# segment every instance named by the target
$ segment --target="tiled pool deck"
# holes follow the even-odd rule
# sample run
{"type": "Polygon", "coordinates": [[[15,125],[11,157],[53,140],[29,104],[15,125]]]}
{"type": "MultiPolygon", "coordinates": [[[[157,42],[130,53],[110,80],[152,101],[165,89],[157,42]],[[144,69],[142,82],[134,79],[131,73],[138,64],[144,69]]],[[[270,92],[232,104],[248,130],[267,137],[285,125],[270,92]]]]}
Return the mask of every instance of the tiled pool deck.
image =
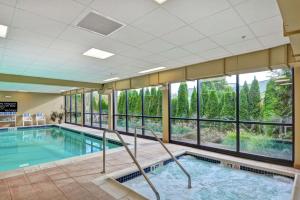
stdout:
{"type": "MultiPolygon", "coordinates": [[[[100,152],[78,157],[25,168],[8,172],[0,172],[0,200],[15,199],[29,200],[42,199],[44,200],[81,199],[87,200],[92,199],[110,200],[117,199],[129,199],[125,194],[121,195],[110,194],[106,192],[92,181],[108,175],[116,178],[119,174],[126,174],[129,170],[136,169],[131,159],[123,147],[107,151],[107,156],[106,175],[102,174],[102,153],[100,152]]],[[[209,157],[224,160],[229,160],[235,163],[242,163],[258,169],[270,169],[274,172],[289,176],[292,176],[300,171],[292,168],[243,159],[182,146],[167,143],[167,147],[175,154],[181,153],[186,151],[203,155],[209,157]]],[[[155,141],[138,138],[138,160],[143,167],[156,162],[168,157],[164,149],[155,141]]],[[[62,126],[89,133],[102,136],[102,131],[68,124],[63,124],[62,126]]],[[[133,145],[133,137],[123,135],[124,140],[133,145]]],[[[109,133],[107,137],[117,140],[117,137],[113,134],[109,133]]]]}

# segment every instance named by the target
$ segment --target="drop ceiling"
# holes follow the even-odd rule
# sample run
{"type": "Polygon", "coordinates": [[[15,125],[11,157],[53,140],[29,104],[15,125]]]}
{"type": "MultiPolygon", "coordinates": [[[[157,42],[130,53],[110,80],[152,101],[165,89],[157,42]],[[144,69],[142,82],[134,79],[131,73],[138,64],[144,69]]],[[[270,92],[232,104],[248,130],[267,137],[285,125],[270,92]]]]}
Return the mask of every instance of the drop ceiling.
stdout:
{"type": "Polygon", "coordinates": [[[0,0],[0,23],[9,27],[7,38],[0,38],[0,73],[23,75],[90,82],[99,82],[116,76],[122,78],[137,76],[139,71],[160,67],[174,68],[182,66],[259,50],[289,43],[289,39],[282,36],[282,20],[276,0],[169,0],[162,4],[158,4],[153,0],[35,0],[0,0]],[[121,23],[123,27],[107,36],[103,36],[77,27],[77,23],[90,12],[95,12],[121,23]],[[101,60],[81,55],[91,48],[95,48],[116,54],[108,59],[101,60]]]}

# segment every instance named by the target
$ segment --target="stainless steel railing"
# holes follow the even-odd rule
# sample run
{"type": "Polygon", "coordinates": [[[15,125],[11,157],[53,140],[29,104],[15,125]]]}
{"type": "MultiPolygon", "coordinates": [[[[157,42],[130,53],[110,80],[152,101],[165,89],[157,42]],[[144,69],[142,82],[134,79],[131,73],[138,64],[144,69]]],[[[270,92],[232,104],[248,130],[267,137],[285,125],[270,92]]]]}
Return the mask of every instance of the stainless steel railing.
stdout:
{"type": "MultiPolygon", "coordinates": [[[[163,147],[175,162],[186,175],[188,178],[188,187],[189,189],[192,188],[191,183],[191,177],[189,173],[187,171],[176,158],[165,145],[160,138],[156,135],[152,129],[148,129],[152,134],[155,138],[163,147]]],[[[135,136],[134,143],[134,149],[135,155],[136,157],[137,147],[137,129],[144,129],[147,127],[143,126],[137,126],[135,127],[134,138],[135,136]]]]}
{"type": "MultiPolygon", "coordinates": [[[[102,173],[105,173],[106,170],[105,165],[106,167],[106,132],[108,132],[115,133],[122,144],[123,145],[130,156],[135,164],[138,168],[140,172],[143,176],[155,194],[157,200],[160,200],[160,196],[158,192],[155,187],[146,174],[138,162],[136,158],[136,156],[134,156],[128,147],[128,146],[124,141],[119,132],[114,130],[105,129],[103,132],[103,165],[103,169],[102,173]]],[[[136,155],[136,152],[135,153],[136,155]]]]}

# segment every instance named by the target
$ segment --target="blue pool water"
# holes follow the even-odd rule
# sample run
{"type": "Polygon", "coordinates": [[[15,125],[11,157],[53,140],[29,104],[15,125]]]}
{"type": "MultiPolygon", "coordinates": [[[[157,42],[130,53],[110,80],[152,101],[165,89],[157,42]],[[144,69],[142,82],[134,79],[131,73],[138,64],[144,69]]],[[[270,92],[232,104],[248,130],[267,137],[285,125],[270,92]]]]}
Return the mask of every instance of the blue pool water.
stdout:
{"type": "MultiPolygon", "coordinates": [[[[86,154],[101,151],[102,149],[102,140],[100,139],[88,136],[82,133],[72,131],[54,126],[50,127],[18,129],[16,130],[0,131],[0,172],[38,164],[86,154]]],[[[115,148],[121,146],[116,142],[109,141],[105,144],[107,149],[115,148]]]]}
{"type": "MultiPolygon", "coordinates": [[[[149,178],[158,190],[163,200],[287,200],[291,199],[293,180],[289,178],[277,176],[270,176],[262,175],[240,170],[224,167],[220,165],[200,160],[192,156],[182,156],[179,160],[191,175],[192,179],[192,189],[187,189],[187,177],[182,172],[177,165],[173,162],[158,168],[153,171],[148,173],[149,178]]],[[[154,194],[142,176],[140,176],[123,183],[125,185],[142,194],[149,199],[156,199],[154,194]]]]}

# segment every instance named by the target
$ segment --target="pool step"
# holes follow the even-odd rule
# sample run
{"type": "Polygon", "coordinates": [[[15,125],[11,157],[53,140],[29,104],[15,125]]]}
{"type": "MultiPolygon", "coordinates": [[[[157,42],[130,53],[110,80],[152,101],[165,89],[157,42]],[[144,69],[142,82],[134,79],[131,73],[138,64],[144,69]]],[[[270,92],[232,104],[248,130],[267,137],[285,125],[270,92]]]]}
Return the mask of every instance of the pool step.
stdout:
{"type": "Polygon", "coordinates": [[[102,178],[92,181],[97,185],[103,190],[118,200],[147,200],[147,198],[127,187],[115,180],[111,178],[106,178],[104,179],[102,178]]]}

